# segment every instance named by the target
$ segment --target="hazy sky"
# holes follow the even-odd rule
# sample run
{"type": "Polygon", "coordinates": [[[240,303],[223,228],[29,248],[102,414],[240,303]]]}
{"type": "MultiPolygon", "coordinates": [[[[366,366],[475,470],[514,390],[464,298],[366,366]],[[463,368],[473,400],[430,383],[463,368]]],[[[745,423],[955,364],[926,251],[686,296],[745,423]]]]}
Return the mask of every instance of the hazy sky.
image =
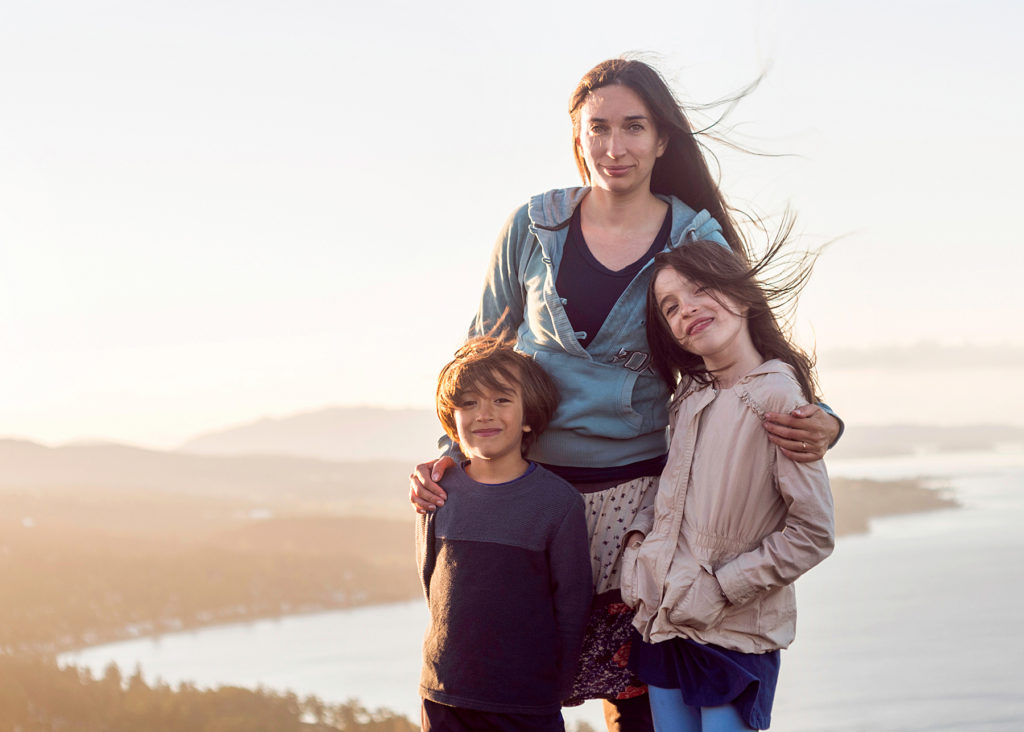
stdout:
{"type": "Polygon", "coordinates": [[[826,395],[850,422],[985,419],[1023,423],[1024,387],[1017,383],[1024,340],[1019,208],[1024,102],[1022,96],[1024,4],[1013,2],[682,2],[491,3],[301,2],[121,2],[8,0],[0,18],[0,433],[54,442],[93,437],[167,446],[208,428],[335,404],[430,405],[436,372],[454,350],[475,307],[488,254],[504,218],[533,192],[578,183],[571,152],[566,99],[581,75],[599,60],[628,51],[648,51],[687,101],[710,102],[745,86],[766,69],[768,77],[731,117],[733,140],[789,158],[723,154],[723,186],[734,202],[772,216],[792,204],[808,246],[832,240],[801,305],[800,338],[818,346],[826,395]],[[964,350],[988,346],[979,369],[889,369],[880,353],[921,343],[964,350]],[[873,348],[860,368],[829,367],[829,352],[873,348]]]}

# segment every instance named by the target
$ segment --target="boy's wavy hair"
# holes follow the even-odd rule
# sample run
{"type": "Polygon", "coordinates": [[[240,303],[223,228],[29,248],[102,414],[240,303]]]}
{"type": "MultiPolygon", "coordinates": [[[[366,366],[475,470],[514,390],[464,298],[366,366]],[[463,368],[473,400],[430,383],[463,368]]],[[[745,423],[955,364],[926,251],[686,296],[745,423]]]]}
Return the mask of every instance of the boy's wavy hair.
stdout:
{"type": "Polygon", "coordinates": [[[548,425],[559,403],[558,389],[552,379],[534,359],[515,351],[511,340],[492,336],[479,336],[471,339],[456,351],[454,358],[440,372],[436,394],[436,409],[438,417],[447,435],[455,443],[459,443],[454,413],[464,394],[485,389],[510,394],[513,387],[518,387],[523,405],[523,423],[531,429],[522,434],[521,452],[525,457],[529,448],[548,425]]]}
{"type": "Polygon", "coordinates": [[[708,371],[701,357],[685,350],[673,336],[654,296],[654,282],[661,270],[672,269],[708,291],[724,307],[729,307],[720,299],[723,294],[738,306],[747,308],[746,317],[753,345],[764,359],[780,359],[792,367],[805,398],[810,402],[817,402],[817,382],[814,369],[815,357],[793,344],[787,335],[796,298],[810,276],[817,254],[804,252],[780,254],[792,224],[791,220],[783,226],[783,232],[757,263],[749,265],[733,252],[713,241],[695,241],[655,255],[646,307],[646,330],[655,372],[674,390],[683,378],[705,384],[713,382],[714,374],[708,371]]]}

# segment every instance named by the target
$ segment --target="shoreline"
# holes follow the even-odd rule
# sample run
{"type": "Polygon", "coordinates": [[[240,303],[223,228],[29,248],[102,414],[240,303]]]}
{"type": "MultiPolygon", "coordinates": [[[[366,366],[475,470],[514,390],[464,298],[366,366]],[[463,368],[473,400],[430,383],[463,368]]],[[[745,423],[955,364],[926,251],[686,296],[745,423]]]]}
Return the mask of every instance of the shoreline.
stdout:
{"type": "Polygon", "coordinates": [[[888,480],[861,478],[833,477],[831,481],[835,508],[837,537],[870,534],[870,524],[873,519],[916,514],[963,507],[956,497],[954,487],[945,482],[936,488],[927,484],[933,480],[925,477],[888,480]]]}
{"type": "MultiPolygon", "coordinates": [[[[836,515],[836,530],[837,538],[870,534],[872,520],[886,517],[919,514],[962,507],[951,486],[931,487],[927,478],[889,480],[837,477],[831,479],[836,515]]],[[[234,617],[225,617],[213,622],[186,624],[163,620],[164,629],[157,632],[137,632],[139,624],[106,632],[97,632],[88,643],[54,643],[44,647],[20,651],[53,657],[81,652],[95,647],[136,640],[155,640],[167,635],[244,624],[324,613],[394,605],[419,600],[419,594],[415,593],[407,598],[374,599],[367,597],[366,601],[310,604],[284,612],[247,614],[243,612],[234,617]]]]}

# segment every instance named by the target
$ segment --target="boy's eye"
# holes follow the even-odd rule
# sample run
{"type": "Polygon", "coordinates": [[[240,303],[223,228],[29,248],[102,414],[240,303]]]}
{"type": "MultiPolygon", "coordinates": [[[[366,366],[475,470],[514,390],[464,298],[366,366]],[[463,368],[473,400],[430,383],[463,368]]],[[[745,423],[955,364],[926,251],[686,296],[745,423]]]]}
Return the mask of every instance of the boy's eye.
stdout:
{"type": "Polygon", "coordinates": [[[499,397],[495,399],[496,403],[508,403],[512,400],[511,399],[507,397],[499,397]]]}
{"type": "Polygon", "coordinates": [[[468,408],[475,406],[476,402],[475,400],[464,399],[458,403],[458,407],[463,409],[468,408]]]}

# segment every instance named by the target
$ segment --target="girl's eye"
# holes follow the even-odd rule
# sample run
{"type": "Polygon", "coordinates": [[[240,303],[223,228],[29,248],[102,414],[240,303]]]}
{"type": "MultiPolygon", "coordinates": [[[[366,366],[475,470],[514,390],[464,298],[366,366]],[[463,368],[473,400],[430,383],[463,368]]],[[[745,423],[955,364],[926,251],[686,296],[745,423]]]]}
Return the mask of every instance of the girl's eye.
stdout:
{"type": "Polygon", "coordinates": [[[704,294],[707,292],[707,288],[703,287],[697,287],[695,290],[695,294],[704,294]]]}
{"type": "Polygon", "coordinates": [[[677,310],[678,306],[674,304],[666,307],[663,313],[666,317],[671,315],[677,310]]]}

